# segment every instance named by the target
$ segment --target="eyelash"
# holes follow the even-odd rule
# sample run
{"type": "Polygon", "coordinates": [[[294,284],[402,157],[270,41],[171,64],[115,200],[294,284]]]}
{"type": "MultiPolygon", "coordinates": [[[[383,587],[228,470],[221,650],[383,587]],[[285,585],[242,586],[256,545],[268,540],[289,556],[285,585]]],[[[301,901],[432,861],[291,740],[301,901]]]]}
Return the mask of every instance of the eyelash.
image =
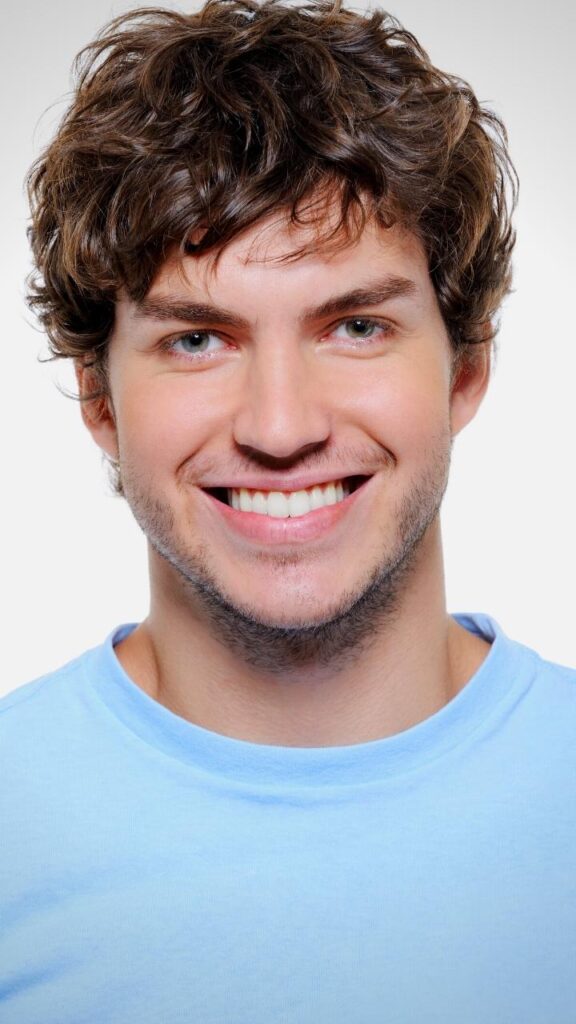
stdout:
{"type": "MultiPolygon", "coordinates": [[[[172,337],[162,342],[161,349],[175,358],[182,359],[187,362],[206,362],[218,356],[223,349],[219,349],[215,352],[184,353],[175,351],[174,346],[180,341],[190,335],[201,335],[212,336],[222,340],[218,332],[198,328],[183,332],[176,337],[172,337]]],[[[394,328],[391,322],[368,317],[356,316],[339,321],[330,327],[327,333],[331,334],[346,325],[356,322],[360,322],[368,327],[375,328],[378,336],[382,333],[389,339],[394,333],[394,328]]],[[[351,338],[347,340],[356,348],[361,348],[363,342],[370,344],[375,340],[373,334],[365,338],[360,337],[356,339],[351,338]],[[360,344],[354,345],[354,340],[360,344]]]]}

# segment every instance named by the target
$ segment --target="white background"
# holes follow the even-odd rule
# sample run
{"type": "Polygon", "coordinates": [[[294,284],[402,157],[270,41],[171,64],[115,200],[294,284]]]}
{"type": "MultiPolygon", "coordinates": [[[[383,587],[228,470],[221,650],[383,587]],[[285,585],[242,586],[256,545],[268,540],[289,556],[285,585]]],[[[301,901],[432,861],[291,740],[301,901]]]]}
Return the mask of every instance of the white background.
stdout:
{"type": "MultiPolygon", "coordinates": [[[[450,484],[443,511],[448,605],[449,611],[486,611],[497,619],[508,634],[559,662],[576,665],[574,499],[576,333],[574,325],[576,201],[575,80],[576,6],[566,0],[554,0],[546,5],[506,0],[397,0],[391,10],[420,40],[438,66],[469,79],[479,98],[501,114],[508,126],[512,153],[521,181],[514,293],[503,310],[498,359],[489,394],[476,420],[456,439],[450,484]]],[[[69,366],[38,363],[46,347],[23,303],[24,279],[30,268],[25,233],[27,214],[22,185],[27,168],[49,138],[66,104],[72,58],[109,17],[135,4],[94,0],[85,5],[73,0],[20,0],[3,14],[2,73],[2,216],[1,247],[3,382],[1,403],[4,477],[2,504],[2,608],[4,668],[0,691],[8,691],[100,642],[117,623],[142,619],[147,609],[146,545],[124,502],[110,495],[99,455],[81,424],[77,403],[60,395],[55,382],[73,386],[69,366]]]]}

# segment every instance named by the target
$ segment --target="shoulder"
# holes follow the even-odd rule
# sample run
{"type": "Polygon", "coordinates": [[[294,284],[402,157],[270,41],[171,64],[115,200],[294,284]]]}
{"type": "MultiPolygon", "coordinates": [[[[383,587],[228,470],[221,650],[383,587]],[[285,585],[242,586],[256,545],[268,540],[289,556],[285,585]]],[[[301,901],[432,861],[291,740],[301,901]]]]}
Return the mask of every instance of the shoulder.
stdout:
{"type": "Polygon", "coordinates": [[[28,718],[35,715],[40,706],[45,706],[46,702],[52,700],[60,695],[61,690],[74,678],[82,673],[83,663],[89,652],[63,666],[16,688],[0,699],[0,729],[10,729],[13,723],[24,718],[28,718]]]}
{"type": "Polygon", "coordinates": [[[530,646],[520,642],[506,639],[510,656],[508,668],[512,673],[525,674],[529,683],[528,688],[529,704],[538,710],[538,714],[555,720],[559,725],[564,721],[573,728],[576,714],[576,668],[547,659],[530,646]]]}
{"type": "Polygon", "coordinates": [[[76,731],[83,717],[91,663],[97,649],[87,651],[63,666],[17,688],[0,699],[0,769],[4,783],[12,771],[39,766],[64,748],[70,734],[76,731]]]}
{"type": "Polygon", "coordinates": [[[570,666],[550,660],[541,655],[537,650],[521,641],[507,641],[518,653],[519,660],[523,657],[531,660],[534,683],[542,685],[550,691],[556,691],[560,694],[564,694],[569,700],[573,700],[576,695],[576,667],[570,666]]]}
{"type": "Polygon", "coordinates": [[[483,613],[456,613],[453,617],[459,625],[464,627],[475,638],[488,643],[494,652],[489,659],[490,665],[494,665],[498,673],[520,677],[531,683],[537,689],[541,688],[550,695],[555,695],[572,703],[576,696],[576,668],[565,665],[546,659],[530,645],[510,637],[493,617],[483,613]]]}
{"type": "Polygon", "coordinates": [[[557,705],[576,711],[576,668],[547,660],[532,650],[534,668],[533,675],[533,686],[537,695],[548,701],[552,706],[557,705]]]}
{"type": "Polygon", "coordinates": [[[116,627],[102,643],[85,651],[79,656],[53,671],[16,688],[0,699],[0,786],[5,792],[8,776],[15,771],[21,779],[52,764],[58,765],[77,756],[81,756],[87,745],[99,742],[111,716],[101,692],[107,692],[110,680],[118,668],[114,654],[114,644],[135,628],[136,623],[127,623],[116,627]]]}
{"type": "Polygon", "coordinates": [[[476,698],[475,706],[483,708],[488,733],[496,746],[500,745],[503,755],[516,758],[519,764],[538,766],[538,771],[556,766],[558,777],[564,777],[576,763],[576,669],[547,659],[531,646],[509,636],[494,618],[483,613],[461,613],[456,616],[458,623],[491,644],[491,649],[472,680],[471,694],[476,698]]]}
{"type": "Polygon", "coordinates": [[[516,751],[523,764],[530,764],[538,779],[554,778],[559,792],[564,792],[566,782],[572,777],[576,762],[576,669],[546,659],[532,649],[519,644],[525,653],[526,661],[530,661],[530,680],[523,699],[519,699],[512,716],[511,726],[516,730],[516,751]]]}
{"type": "Polygon", "coordinates": [[[109,673],[114,659],[114,645],[135,629],[137,623],[128,623],[116,627],[102,643],[85,651],[77,657],[63,665],[31,681],[19,686],[0,699],[0,735],[4,735],[24,723],[30,723],[55,709],[61,710],[65,704],[71,705],[79,702],[93,680],[101,674],[109,673]]]}

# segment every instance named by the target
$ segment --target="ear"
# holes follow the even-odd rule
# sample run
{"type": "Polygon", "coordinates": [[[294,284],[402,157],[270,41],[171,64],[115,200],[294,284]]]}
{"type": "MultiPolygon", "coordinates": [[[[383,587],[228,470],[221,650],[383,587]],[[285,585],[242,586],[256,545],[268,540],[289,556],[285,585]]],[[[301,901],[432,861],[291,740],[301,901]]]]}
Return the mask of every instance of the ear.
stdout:
{"type": "Polygon", "coordinates": [[[79,360],[75,360],[75,369],[81,406],[81,413],[83,421],[96,443],[111,461],[118,461],[118,444],[116,424],[112,402],[108,389],[103,387],[104,382],[102,374],[91,367],[85,365],[79,360]]]}
{"type": "Polygon", "coordinates": [[[487,389],[490,377],[491,361],[491,341],[487,340],[471,347],[471,351],[464,356],[456,365],[451,386],[450,409],[451,434],[454,438],[474,417],[483,399],[487,389]]]}

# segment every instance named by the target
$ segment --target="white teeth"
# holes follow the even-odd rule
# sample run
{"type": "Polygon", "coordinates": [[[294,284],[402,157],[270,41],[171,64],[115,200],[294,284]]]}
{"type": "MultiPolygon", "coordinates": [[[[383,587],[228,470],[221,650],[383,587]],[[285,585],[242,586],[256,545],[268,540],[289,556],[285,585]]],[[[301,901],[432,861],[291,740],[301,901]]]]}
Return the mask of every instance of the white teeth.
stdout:
{"type": "Polygon", "coordinates": [[[249,512],[252,508],[252,502],[247,490],[245,489],[240,489],[239,496],[239,507],[241,511],[249,512]]]}
{"type": "Polygon", "coordinates": [[[336,494],[336,489],[334,484],[329,484],[325,489],[325,503],[330,505],[336,503],[337,499],[336,494]]]}
{"type": "Polygon", "coordinates": [[[318,508],[337,503],[349,495],[350,489],[347,481],[334,481],[322,486],[316,485],[308,489],[291,492],[269,491],[271,492],[252,491],[245,488],[228,490],[229,502],[234,509],[242,511],[263,514],[278,518],[298,517],[318,508]]]}
{"type": "Polygon", "coordinates": [[[252,506],[251,510],[258,513],[265,514],[267,513],[267,501],[265,496],[262,492],[258,491],[252,494],[252,506]]]}
{"type": "Polygon", "coordinates": [[[305,514],[310,510],[310,501],[307,492],[304,490],[291,492],[288,497],[288,506],[290,518],[305,514]]]}
{"type": "Polygon", "coordinates": [[[284,518],[289,516],[289,505],[287,495],[281,492],[269,492],[267,500],[267,515],[279,518],[284,518]]]}
{"type": "Polygon", "coordinates": [[[311,509],[315,509],[323,506],[324,502],[323,489],[319,486],[314,486],[309,493],[310,495],[310,505],[311,509]]]}

